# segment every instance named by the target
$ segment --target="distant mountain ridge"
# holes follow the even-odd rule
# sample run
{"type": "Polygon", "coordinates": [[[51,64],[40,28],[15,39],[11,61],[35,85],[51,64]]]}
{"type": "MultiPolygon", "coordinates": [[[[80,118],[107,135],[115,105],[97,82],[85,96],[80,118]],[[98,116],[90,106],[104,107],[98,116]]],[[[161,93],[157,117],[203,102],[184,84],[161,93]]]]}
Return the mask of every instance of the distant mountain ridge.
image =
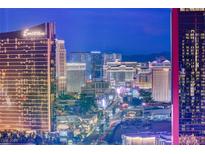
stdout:
{"type": "Polygon", "coordinates": [[[171,53],[169,52],[162,52],[160,53],[144,54],[135,54],[127,55],[129,54],[125,55],[127,54],[122,54],[122,61],[128,61],[135,62],[133,61],[140,62],[146,62],[156,60],[158,58],[163,57],[169,60],[171,59],[171,53]]]}

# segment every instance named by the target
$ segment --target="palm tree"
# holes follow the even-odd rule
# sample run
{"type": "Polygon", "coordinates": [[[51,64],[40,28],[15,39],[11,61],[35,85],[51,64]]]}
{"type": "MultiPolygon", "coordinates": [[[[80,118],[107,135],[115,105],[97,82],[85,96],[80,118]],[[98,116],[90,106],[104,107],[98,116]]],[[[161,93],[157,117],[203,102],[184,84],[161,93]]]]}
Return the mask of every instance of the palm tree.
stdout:
{"type": "Polygon", "coordinates": [[[96,108],[97,107],[95,101],[95,97],[88,97],[84,94],[81,94],[81,96],[79,102],[80,109],[83,114],[85,114],[90,111],[94,111],[96,108]]]}
{"type": "Polygon", "coordinates": [[[149,91],[143,90],[138,91],[140,92],[140,96],[142,97],[143,102],[148,103],[152,103],[153,102],[152,93],[149,91]]]}

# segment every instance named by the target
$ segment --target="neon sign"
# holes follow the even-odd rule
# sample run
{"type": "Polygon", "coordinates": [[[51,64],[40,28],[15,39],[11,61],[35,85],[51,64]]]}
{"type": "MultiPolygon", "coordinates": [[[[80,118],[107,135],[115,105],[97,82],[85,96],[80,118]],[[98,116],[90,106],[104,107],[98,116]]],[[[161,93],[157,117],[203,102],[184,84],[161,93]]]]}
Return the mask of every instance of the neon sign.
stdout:
{"type": "Polygon", "coordinates": [[[44,36],[45,34],[45,32],[37,31],[31,31],[28,29],[27,29],[23,31],[23,36],[25,37],[34,36],[41,37],[39,36],[44,36]]]}

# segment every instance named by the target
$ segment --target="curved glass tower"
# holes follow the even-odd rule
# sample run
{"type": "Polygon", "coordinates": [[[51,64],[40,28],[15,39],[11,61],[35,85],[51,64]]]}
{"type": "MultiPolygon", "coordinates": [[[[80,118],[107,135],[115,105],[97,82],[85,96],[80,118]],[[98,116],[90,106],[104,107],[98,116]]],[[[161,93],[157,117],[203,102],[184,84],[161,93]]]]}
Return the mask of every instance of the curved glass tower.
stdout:
{"type": "Polygon", "coordinates": [[[0,130],[10,129],[15,130],[32,130],[51,131],[52,127],[52,106],[55,99],[55,32],[55,28],[53,23],[45,23],[40,25],[26,29],[12,32],[0,33],[0,130]]]}

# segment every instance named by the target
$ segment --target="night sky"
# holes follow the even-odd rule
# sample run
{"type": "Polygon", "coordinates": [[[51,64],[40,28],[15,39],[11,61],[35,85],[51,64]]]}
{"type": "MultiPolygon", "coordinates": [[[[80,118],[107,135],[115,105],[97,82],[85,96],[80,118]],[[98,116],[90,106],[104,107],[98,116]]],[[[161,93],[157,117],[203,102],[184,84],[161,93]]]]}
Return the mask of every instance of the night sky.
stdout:
{"type": "Polygon", "coordinates": [[[56,23],[57,33],[57,38],[66,40],[66,47],[67,51],[90,51],[94,50],[132,54],[145,54],[165,52],[170,52],[170,9],[0,9],[0,32],[13,31],[32,26],[51,21],[56,23]]]}

